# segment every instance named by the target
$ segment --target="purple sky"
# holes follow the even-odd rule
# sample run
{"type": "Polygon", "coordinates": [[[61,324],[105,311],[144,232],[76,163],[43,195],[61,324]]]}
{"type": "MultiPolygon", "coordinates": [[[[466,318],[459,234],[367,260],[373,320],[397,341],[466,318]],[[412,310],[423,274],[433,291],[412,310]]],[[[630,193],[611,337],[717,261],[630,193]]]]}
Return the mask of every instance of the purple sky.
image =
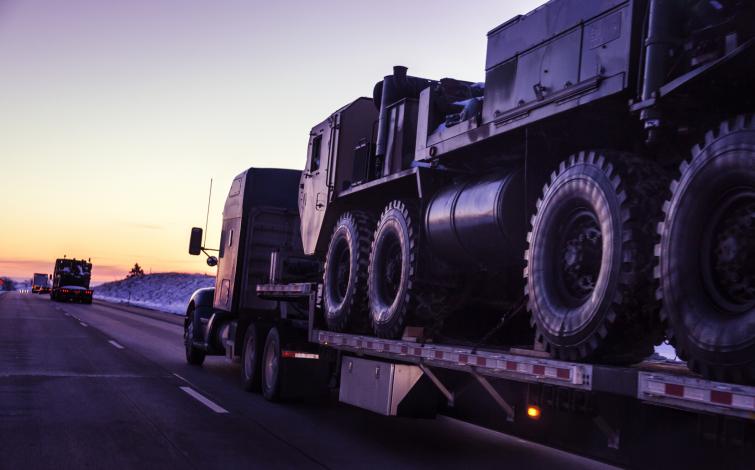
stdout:
{"type": "Polygon", "coordinates": [[[396,64],[408,65],[411,74],[431,78],[448,76],[468,80],[483,80],[486,32],[514,15],[534,9],[541,1],[484,1],[463,3],[447,0],[420,2],[297,1],[267,2],[230,0],[0,0],[0,129],[0,176],[8,207],[0,212],[0,275],[30,276],[32,271],[48,271],[53,259],[63,255],[93,258],[95,277],[103,281],[118,277],[136,262],[155,271],[210,272],[202,259],[185,254],[190,226],[204,225],[208,180],[216,179],[207,243],[216,244],[222,203],[232,177],[250,166],[302,168],[310,127],[355,97],[369,95],[374,84],[396,64]]]}

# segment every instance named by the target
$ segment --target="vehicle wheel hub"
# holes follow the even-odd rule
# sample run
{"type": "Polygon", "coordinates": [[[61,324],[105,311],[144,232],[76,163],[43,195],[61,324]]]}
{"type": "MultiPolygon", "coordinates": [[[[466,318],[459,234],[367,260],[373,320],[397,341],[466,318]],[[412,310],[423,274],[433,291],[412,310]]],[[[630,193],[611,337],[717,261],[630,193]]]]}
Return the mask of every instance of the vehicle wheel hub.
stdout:
{"type": "Polygon", "coordinates": [[[707,237],[709,247],[707,251],[710,257],[710,269],[703,270],[711,274],[712,279],[706,279],[709,291],[720,306],[736,314],[743,313],[755,307],[755,193],[746,192],[729,197],[719,207],[714,216],[710,231],[707,237]]]}
{"type": "Polygon", "coordinates": [[[602,236],[596,215],[592,211],[585,209],[579,209],[569,218],[564,230],[561,244],[560,269],[564,293],[572,300],[580,302],[585,300],[594,289],[600,272],[602,257],[602,236]]]}

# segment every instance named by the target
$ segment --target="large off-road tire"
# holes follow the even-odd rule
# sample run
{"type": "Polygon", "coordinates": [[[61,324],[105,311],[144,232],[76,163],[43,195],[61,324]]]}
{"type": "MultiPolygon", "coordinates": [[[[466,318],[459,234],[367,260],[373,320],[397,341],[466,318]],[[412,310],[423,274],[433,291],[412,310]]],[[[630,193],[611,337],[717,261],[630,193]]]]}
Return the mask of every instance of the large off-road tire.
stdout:
{"type": "Polygon", "coordinates": [[[263,353],[263,347],[264,329],[252,322],[248,326],[244,336],[244,341],[241,356],[241,380],[242,388],[247,391],[256,392],[260,391],[261,377],[261,360],[263,353]]]}
{"type": "Polygon", "coordinates": [[[660,342],[662,331],[658,317],[658,305],[654,295],[656,285],[653,278],[653,249],[656,239],[655,227],[661,217],[660,208],[666,181],[660,168],[651,162],[625,153],[591,151],[572,156],[551,175],[532,219],[532,229],[527,238],[529,245],[525,253],[527,264],[525,269],[527,304],[536,333],[536,337],[554,357],[570,360],[588,359],[614,363],[638,362],[652,353],[654,343],[660,342]]]}
{"type": "Polygon", "coordinates": [[[191,365],[200,366],[202,365],[206,357],[206,352],[197,348],[193,345],[193,331],[194,325],[193,312],[193,308],[186,314],[189,318],[185,327],[184,336],[186,362],[191,365]]]}
{"type": "Polygon", "coordinates": [[[694,148],[691,161],[681,163],[679,180],[671,182],[671,199],[664,204],[665,220],[658,227],[660,242],[657,248],[658,266],[656,273],[660,280],[658,298],[662,300],[662,318],[668,326],[667,334],[679,357],[687,360],[690,368],[710,379],[746,383],[755,382],[755,116],[749,115],[723,122],[718,129],[707,133],[703,144],[694,148]]]}
{"type": "Polygon", "coordinates": [[[269,401],[279,401],[281,396],[281,379],[283,362],[281,352],[281,337],[277,327],[272,327],[269,331],[266,338],[262,359],[262,369],[261,386],[263,396],[269,401]]]}
{"type": "Polygon", "coordinates": [[[382,338],[397,338],[401,336],[409,315],[417,308],[419,295],[419,287],[416,279],[419,257],[418,250],[419,222],[413,207],[399,200],[389,203],[381,216],[376,229],[370,254],[368,288],[370,317],[374,333],[382,338]]]}
{"type": "Polygon", "coordinates": [[[335,331],[357,331],[367,323],[367,284],[369,255],[374,227],[374,221],[368,214],[358,211],[344,213],[335,225],[326,256],[324,270],[323,295],[323,311],[328,329],[335,331]]]}

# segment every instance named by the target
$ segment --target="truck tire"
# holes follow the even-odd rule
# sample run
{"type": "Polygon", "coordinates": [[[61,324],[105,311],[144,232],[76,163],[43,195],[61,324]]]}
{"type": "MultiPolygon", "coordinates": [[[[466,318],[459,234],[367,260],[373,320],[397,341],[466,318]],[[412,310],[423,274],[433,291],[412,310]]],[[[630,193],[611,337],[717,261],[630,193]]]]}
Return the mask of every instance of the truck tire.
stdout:
{"type": "Polygon", "coordinates": [[[693,148],[691,161],[681,163],[679,180],[671,182],[671,199],[664,204],[665,219],[658,227],[660,242],[656,249],[659,264],[655,274],[661,279],[657,297],[662,301],[662,319],[668,327],[667,335],[680,358],[688,360],[689,368],[710,379],[744,383],[755,383],[755,115],[741,116],[721,123],[719,129],[706,133],[703,145],[693,148]]]}
{"type": "Polygon", "coordinates": [[[323,305],[325,319],[329,330],[336,331],[350,331],[357,330],[366,324],[367,310],[367,284],[369,253],[374,223],[367,213],[357,211],[344,213],[336,223],[329,245],[325,261],[323,280],[323,305]]]}
{"type": "Polygon", "coordinates": [[[370,314],[373,331],[380,338],[397,338],[401,336],[409,314],[414,311],[417,304],[419,291],[416,276],[419,257],[418,250],[419,228],[415,210],[403,202],[397,200],[389,203],[381,216],[376,229],[370,254],[369,266],[368,291],[370,314]]]}
{"type": "Polygon", "coordinates": [[[621,364],[638,362],[651,354],[654,346],[662,340],[662,329],[658,316],[658,305],[654,293],[656,286],[653,276],[653,248],[657,238],[655,228],[662,216],[661,203],[666,180],[661,169],[652,162],[625,153],[609,152],[580,152],[561,164],[544,187],[542,199],[537,200],[536,213],[532,218],[532,230],[527,237],[529,245],[525,253],[525,269],[527,304],[536,333],[536,339],[555,357],[568,360],[595,360],[621,364]]]}
{"type": "Polygon", "coordinates": [[[269,331],[266,338],[262,360],[262,372],[261,383],[262,393],[265,399],[275,402],[280,400],[281,392],[281,382],[280,378],[282,374],[281,339],[280,334],[277,327],[272,327],[269,331]]]}
{"type": "Polygon", "coordinates": [[[202,365],[205,359],[206,355],[205,351],[200,350],[193,345],[193,330],[194,326],[193,313],[193,307],[187,314],[189,319],[184,331],[185,353],[187,363],[191,365],[200,366],[202,365]]]}
{"type": "Polygon", "coordinates": [[[259,326],[252,322],[247,328],[244,337],[244,342],[242,347],[241,362],[241,378],[242,388],[247,391],[256,392],[260,391],[261,358],[263,354],[263,344],[262,339],[264,336],[264,332],[259,326]]]}

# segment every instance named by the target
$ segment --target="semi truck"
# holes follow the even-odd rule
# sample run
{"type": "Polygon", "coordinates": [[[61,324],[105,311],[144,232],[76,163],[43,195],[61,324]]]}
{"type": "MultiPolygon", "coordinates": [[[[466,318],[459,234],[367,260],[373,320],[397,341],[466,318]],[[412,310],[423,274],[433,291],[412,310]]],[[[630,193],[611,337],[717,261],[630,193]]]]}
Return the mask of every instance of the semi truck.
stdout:
{"type": "Polygon", "coordinates": [[[82,259],[68,258],[67,257],[56,259],[54,271],[52,288],[50,292],[50,298],[55,301],[68,302],[77,302],[87,304],[92,304],[93,291],[90,287],[92,265],[90,261],[82,259]]]}
{"type": "MultiPolygon", "coordinates": [[[[184,340],[187,362],[200,366],[208,354],[241,361],[241,385],[274,400],[335,388],[341,401],[388,415],[447,415],[623,464],[678,462],[747,465],[752,463],[755,410],[755,93],[755,5],[740,0],[551,0],[528,14],[509,19],[488,33],[484,84],[459,79],[413,77],[400,65],[375,85],[371,95],[348,103],[311,128],[303,171],[251,168],[234,179],[224,206],[219,250],[207,263],[218,268],[215,288],[197,290],[187,305],[184,340]],[[684,362],[658,361],[652,348],[666,340],[684,362]]],[[[189,254],[207,253],[200,228],[192,228],[189,254]]]]}
{"type": "Polygon", "coordinates": [[[41,294],[48,293],[51,291],[49,282],[49,278],[48,274],[40,273],[34,273],[31,284],[32,288],[32,293],[37,293],[41,294]]]}

